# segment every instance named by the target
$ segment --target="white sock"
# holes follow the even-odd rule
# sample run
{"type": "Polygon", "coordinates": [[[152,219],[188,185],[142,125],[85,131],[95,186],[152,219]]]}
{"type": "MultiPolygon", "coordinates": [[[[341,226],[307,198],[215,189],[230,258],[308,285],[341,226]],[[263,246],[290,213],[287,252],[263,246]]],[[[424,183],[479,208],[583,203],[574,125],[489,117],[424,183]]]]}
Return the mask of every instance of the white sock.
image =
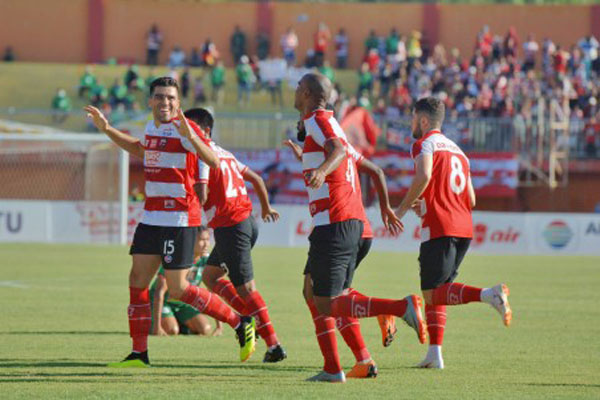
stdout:
{"type": "Polygon", "coordinates": [[[430,345],[428,349],[428,351],[426,357],[428,360],[435,359],[442,359],[442,346],[440,345],[430,345]]]}
{"type": "Polygon", "coordinates": [[[483,302],[490,304],[493,298],[493,292],[491,288],[485,288],[481,290],[480,300],[483,302]]]}

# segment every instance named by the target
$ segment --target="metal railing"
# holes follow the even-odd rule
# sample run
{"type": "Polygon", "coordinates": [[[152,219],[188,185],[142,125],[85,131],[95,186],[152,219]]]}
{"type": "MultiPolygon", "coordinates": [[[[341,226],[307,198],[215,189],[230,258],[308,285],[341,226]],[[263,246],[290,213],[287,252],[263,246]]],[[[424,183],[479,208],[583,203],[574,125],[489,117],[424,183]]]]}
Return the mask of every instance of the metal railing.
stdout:
{"type": "MultiPolygon", "coordinates": [[[[495,118],[447,118],[444,123],[444,133],[457,143],[466,151],[491,152],[511,152],[524,155],[535,155],[541,150],[546,153],[550,137],[549,130],[551,125],[548,120],[540,121],[536,117],[526,118],[519,115],[515,117],[495,118]]],[[[283,139],[294,137],[298,115],[294,113],[270,113],[216,112],[215,136],[224,147],[235,149],[261,149],[278,147],[283,139]]],[[[94,132],[95,128],[87,121],[82,111],[69,112],[64,119],[58,118],[64,114],[58,114],[49,110],[15,109],[0,109],[0,120],[14,121],[54,128],[63,131],[94,132]]],[[[569,122],[569,134],[558,139],[568,142],[560,144],[569,150],[569,157],[581,159],[592,158],[600,158],[600,131],[591,135],[590,130],[596,126],[587,120],[571,118],[569,122]]],[[[382,130],[380,146],[387,147],[389,133],[406,137],[405,146],[396,146],[408,151],[411,133],[410,129],[411,121],[409,116],[389,119],[380,116],[377,121],[382,130]]],[[[143,130],[143,123],[147,118],[147,113],[138,112],[118,116],[123,122],[137,117],[143,130]]],[[[0,123],[0,131],[9,131],[0,123]]]]}

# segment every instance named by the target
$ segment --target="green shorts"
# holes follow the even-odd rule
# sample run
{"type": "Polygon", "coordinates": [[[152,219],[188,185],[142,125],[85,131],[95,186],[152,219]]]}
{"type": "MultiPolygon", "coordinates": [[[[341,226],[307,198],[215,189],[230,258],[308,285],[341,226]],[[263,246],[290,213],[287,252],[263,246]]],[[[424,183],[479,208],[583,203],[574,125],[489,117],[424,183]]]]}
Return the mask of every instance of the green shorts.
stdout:
{"type": "Polygon", "coordinates": [[[190,305],[184,303],[172,301],[166,301],[163,306],[162,313],[162,318],[169,317],[175,317],[180,325],[183,325],[185,322],[194,317],[201,314],[199,311],[190,305]]]}

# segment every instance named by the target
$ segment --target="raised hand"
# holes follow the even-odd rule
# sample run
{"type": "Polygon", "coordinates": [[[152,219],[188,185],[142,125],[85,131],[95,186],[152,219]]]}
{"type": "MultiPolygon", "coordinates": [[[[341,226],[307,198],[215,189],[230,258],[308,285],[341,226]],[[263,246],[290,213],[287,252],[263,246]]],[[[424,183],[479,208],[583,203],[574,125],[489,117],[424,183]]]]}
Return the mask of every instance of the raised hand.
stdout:
{"type": "Polygon", "coordinates": [[[295,156],[298,160],[301,160],[302,156],[302,148],[291,140],[287,139],[282,142],[282,145],[285,146],[289,147],[293,152],[295,156]]]}
{"type": "Polygon", "coordinates": [[[93,123],[98,130],[102,132],[106,131],[110,125],[107,119],[99,109],[93,106],[89,105],[83,108],[86,112],[88,118],[91,118],[93,123]]]}
{"type": "Polygon", "coordinates": [[[180,108],[177,113],[178,119],[179,119],[179,123],[174,125],[176,126],[178,131],[181,136],[187,139],[190,139],[194,134],[192,129],[189,125],[182,109],[180,108]]]}

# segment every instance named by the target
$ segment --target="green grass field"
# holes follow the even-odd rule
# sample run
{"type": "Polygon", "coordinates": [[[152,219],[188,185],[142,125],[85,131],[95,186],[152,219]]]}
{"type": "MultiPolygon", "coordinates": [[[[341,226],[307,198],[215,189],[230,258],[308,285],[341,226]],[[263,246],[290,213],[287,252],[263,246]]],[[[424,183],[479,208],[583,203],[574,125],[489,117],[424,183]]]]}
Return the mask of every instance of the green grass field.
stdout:
{"type": "MultiPolygon", "coordinates": [[[[362,320],[363,332],[368,346],[379,367],[380,375],[376,380],[350,381],[344,385],[308,383],[303,380],[317,372],[322,364],[309,314],[301,296],[301,275],[306,253],[303,249],[278,249],[258,247],[254,253],[257,283],[269,307],[272,321],[290,357],[280,364],[263,365],[264,342],[259,342],[257,353],[245,364],[238,363],[238,347],[228,327],[222,337],[151,337],[150,352],[153,368],[146,370],[110,370],[104,364],[121,359],[130,351],[126,313],[128,300],[127,279],[130,260],[125,247],[22,244],[1,244],[2,266],[0,270],[0,299],[3,315],[0,331],[0,397],[5,398],[250,398],[355,398],[518,399],[600,398],[600,347],[597,340],[600,334],[600,275],[598,257],[550,257],[468,256],[463,265],[459,281],[487,287],[504,280],[510,287],[514,316],[513,325],[507,329],[502,325],[499,315],[487,305],[477,304],[449,308],[445,340],[445,371],[412,369],[424,354],[427,346],[418,344],[414,332],[402,323],[396,340],[390,348],[382,348],[375,319],[362,320]]],[[[418,290],[416,254],[372,253],[357,272],[354,287],[368,294],[389,297],[399,297],[418,290]]],[[[353,364],[353,357],[338,335],[343,366],[348,370],[353,364]]]]}

